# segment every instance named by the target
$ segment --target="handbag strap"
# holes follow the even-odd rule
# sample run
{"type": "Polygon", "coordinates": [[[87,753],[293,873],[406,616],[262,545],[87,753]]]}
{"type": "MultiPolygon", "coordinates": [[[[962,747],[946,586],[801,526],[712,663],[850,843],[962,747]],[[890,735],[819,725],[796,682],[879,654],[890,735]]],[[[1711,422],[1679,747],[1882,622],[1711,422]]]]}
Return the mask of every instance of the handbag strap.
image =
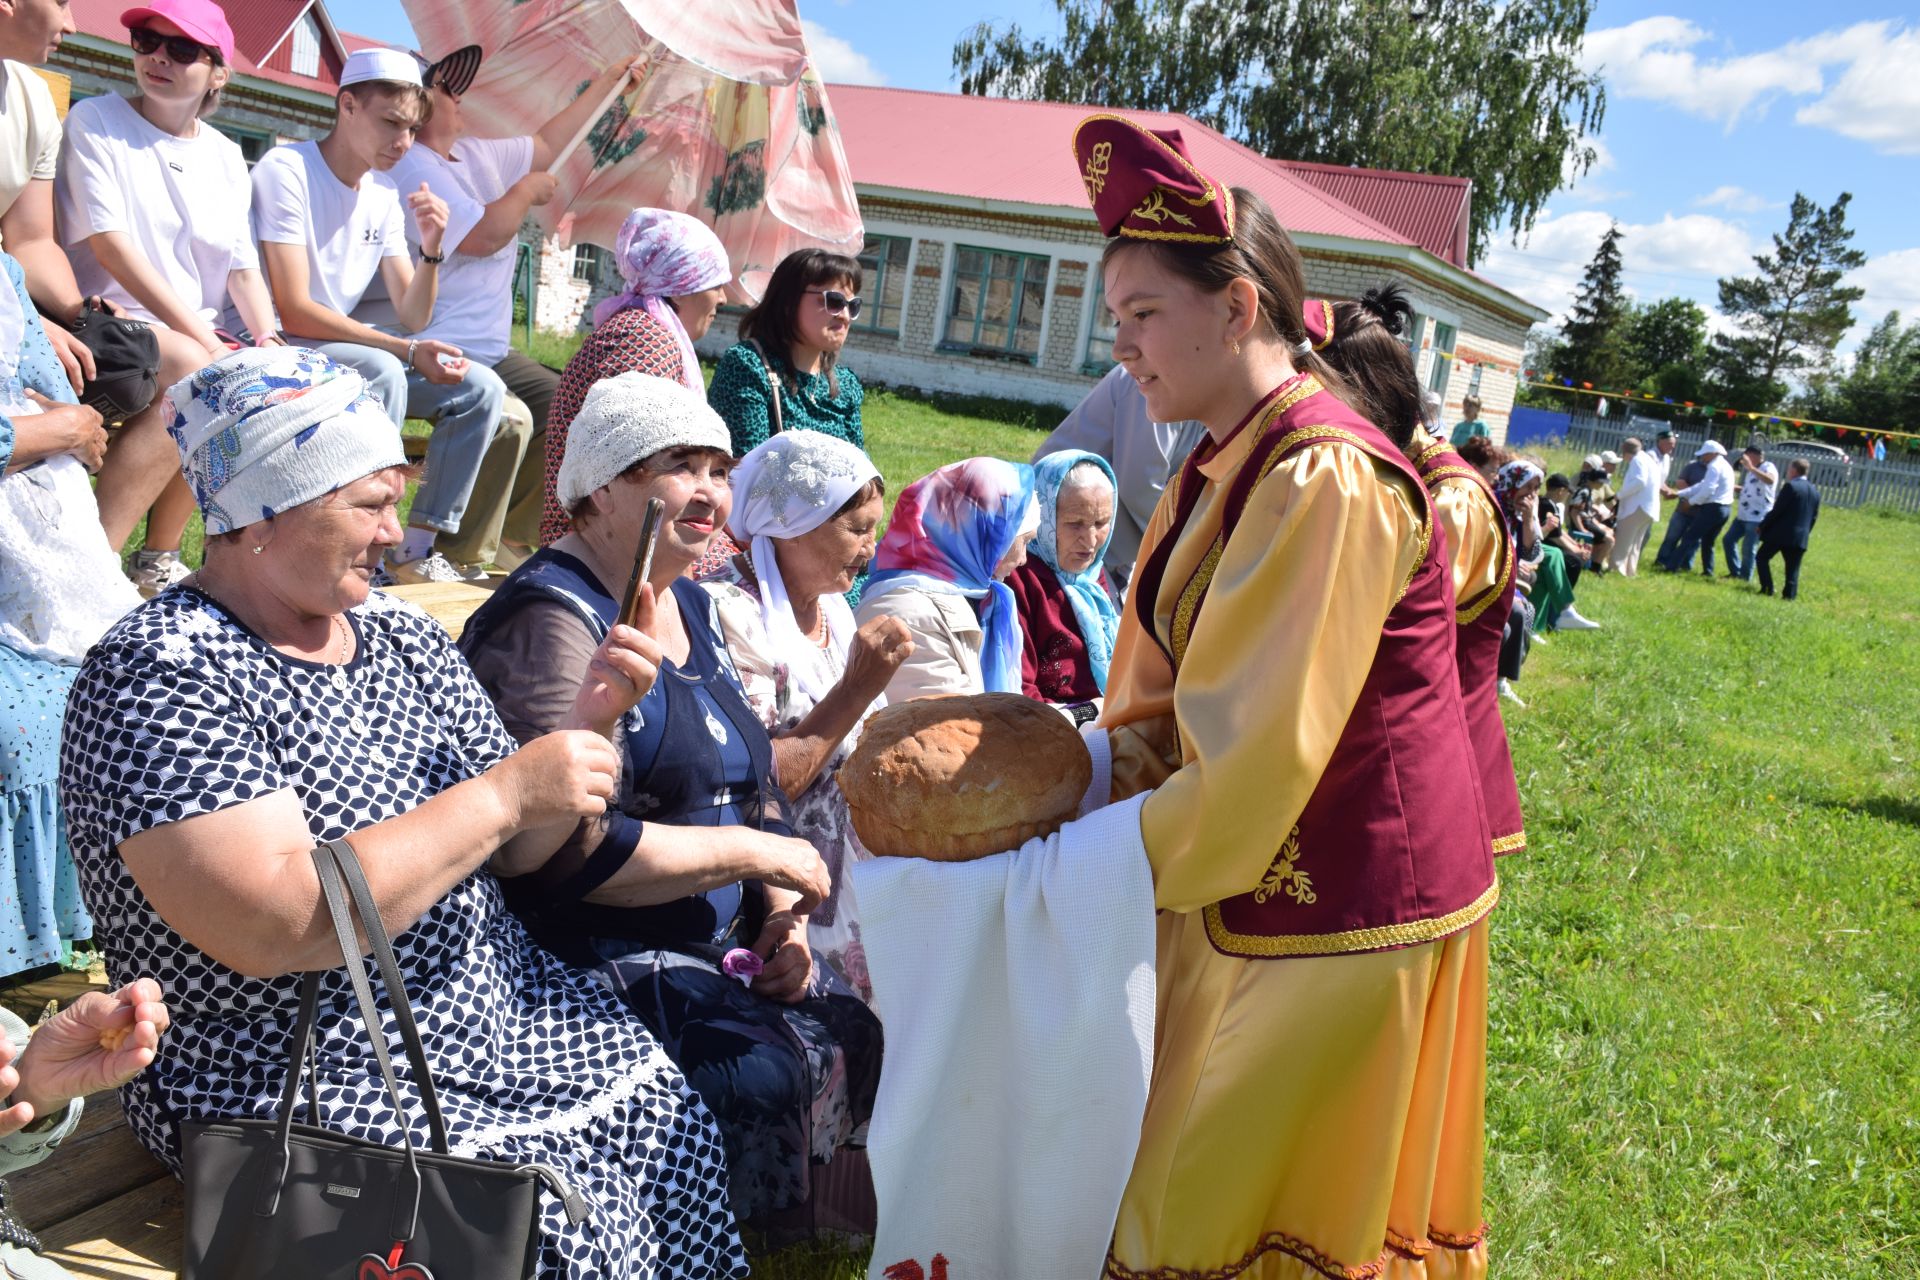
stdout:
{"type": "Polygon", "coordinates": [[[449,1153],[447,1132],[423,1043],[397,961],[357,855],[345,838],[327,843],[352,898],[388,996],[428,1119],[432,1149],[443,1156],[449,1153]]]}
{"type": "MultiPolygon", "coordinates": [[[[405,1156],[405,1169],[394,1199],[391,1231],[397,1243],[411,1240],[417,1226],[421,1189],[421,1176],[403,1099],[362,960],[353,925],[353,911],[342,883],[335,841],[310,850],[317,877],[360,1013],[397,1117],[405,1156]]],[[[275,1166],[263,1182],[255,1213],[269,1217],[276,1213],[290,1162],[291,1120],[298,1089],[298,1078],[292,1078],[284,1091],[277,1135],[280,1143],[275,1166]]],[[[317,1020],[319,972],[304,975],[296,1048],[304,1057],[317,1020]]],[[[385,937],[376,911],[361,922],[369,937],[385,937]]],[[[417,1030],[408,1042],[410,1061],[417,1047],[417,1030]]],[[[300,1060],[295,1057],[289,1076],[299,1076],[300,1060]]],[[[436,1132],[440,1148],[444,1152],[444,1132],[436,1132]]],[[[405,1004],[405,994],[401,991],[395,1005],[405,1004]]],[[[424,1091],[431,1091],[430,1081],[423,1081],[424,1091]]],[[[437,1121],[437,1108],[429,1113],[437,1121]]],[[[349,847],[345,857],[354,857],[349,847]]]]}
{"type": "Polygon", "coordinates": [[[769,391],[773,434],[780,434],[783,430],[780,382],[774,370],[771,360],[756,339],[747,339],[748,344],[762,363],[769,391]]]}

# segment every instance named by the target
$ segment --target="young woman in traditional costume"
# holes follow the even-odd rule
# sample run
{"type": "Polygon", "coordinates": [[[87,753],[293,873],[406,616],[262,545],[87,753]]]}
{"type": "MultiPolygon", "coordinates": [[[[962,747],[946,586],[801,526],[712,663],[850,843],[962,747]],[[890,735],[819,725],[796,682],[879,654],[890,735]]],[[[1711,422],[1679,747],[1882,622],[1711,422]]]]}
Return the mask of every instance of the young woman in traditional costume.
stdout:
{"type": "Polygon", "coordinates": [[[1435,520],[1445,532],[1456,602],[1456,657],[1461,689],[1489,822],[1491,849],[1496,856],[1517,852],[1526,844],[1508,738],[1497,706],[1500,656],[1515,593],[1515,555],[1512,538],[1486,479],[1447,443],[1428,434],[1420,419],[1420,385],[1402,334],[1412,316],[1412,306],[1401,288],[1390,284],[1366,291],[1359,300],[1333,303],[1308,298],[1303,315],[1311,341],[1358,394],[1367,417],[1399,442],[1429,491],[1435,520]]]}
{"type": "Polygon", "coordinates": [[[1481,1200],[1488,915],[1498,895],[1453,655],[1455,605],[1443,538],[1435,538],[1427,491],[1397,445],[1343,400],[1344,385],[1307,340],[1298,252],[1257,195],[1226,189],[1192,166],[1176,133],[1153,134],[1118,116],[1094,115],[1076,131],[1076,157],[1108,244],[1104,294],[1118,322],[1115,355],[1139,383],[1154,420],[1200,419],[1209,429],[1150,521],[1113,661],[1104,716],[1115,800],[1149,791],[1139,818],[1158,908],[1156,1044],[1144,1125],[1105,1270],[1109,1278],[1483,1276],[1481,1200]]]}

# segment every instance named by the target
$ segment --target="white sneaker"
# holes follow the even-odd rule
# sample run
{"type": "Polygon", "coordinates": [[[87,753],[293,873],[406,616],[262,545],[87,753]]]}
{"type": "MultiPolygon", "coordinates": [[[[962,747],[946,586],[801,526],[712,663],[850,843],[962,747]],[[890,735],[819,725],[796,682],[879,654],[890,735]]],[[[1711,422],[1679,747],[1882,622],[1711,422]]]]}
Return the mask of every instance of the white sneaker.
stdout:
{"type": "Polygon", "coordinates": [[[1560,614],[1556,624],[1556,629],[1566,631],[1585,631],[1601,629],[1601,624],[1585,618],[1573,607],[1569,606],[1560,614]]]}
{"type": "Polygon", "coordinates": [[[137,552],[130,577],[143,597],[149,599],[191,575],[192,571],[181,559],[177,551],[170,550],[156,551],[141,550],[137,552]]]}
{"type": "Polygon", "coordinates": [[[1508,679],[1500,678],[1498,686],[1499,695],[1524,710],[1526,705],[1516,692],[1508,679]]]}
{"type": "Polygon", "coordinates": [[[389,558],[385,566],[393,584],[409,584],[431,582],[457,583],[469,580],[443,555],[436,551],[411,560],[396,562],[389,558]]]}
{"type": "Polygon", "coordinates": [[[1549,643],[1546,635],[1538,631],[1529,630],[1528,635],[1529,643],[1545,646],[1549,643]]]}

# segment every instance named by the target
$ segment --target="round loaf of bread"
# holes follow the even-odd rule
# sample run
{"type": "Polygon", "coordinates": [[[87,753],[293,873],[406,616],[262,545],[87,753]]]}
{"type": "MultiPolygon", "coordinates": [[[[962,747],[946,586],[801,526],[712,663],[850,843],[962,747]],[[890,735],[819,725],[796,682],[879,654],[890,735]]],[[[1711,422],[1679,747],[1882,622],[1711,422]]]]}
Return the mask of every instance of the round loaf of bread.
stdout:
{"type": "Polygon", "coordinates": [[[1030,838],[1050,836],[1075,815],[1091,780],[1092,762],[1077,730],[1051,706],[1017,694],[990,694],[922,699],[888,706],[867,719],[860,741],[837,774],[858,836],[873,854],[963,862],[1018,847],[1030,838]]]}

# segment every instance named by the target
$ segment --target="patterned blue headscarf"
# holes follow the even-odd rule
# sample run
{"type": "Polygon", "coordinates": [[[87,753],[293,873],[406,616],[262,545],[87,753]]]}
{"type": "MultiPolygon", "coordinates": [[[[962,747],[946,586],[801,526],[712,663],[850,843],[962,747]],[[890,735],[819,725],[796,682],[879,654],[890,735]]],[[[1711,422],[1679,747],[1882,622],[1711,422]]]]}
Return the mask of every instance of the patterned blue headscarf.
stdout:
{"type": "Polygon", "coordinates": [[[904,581],[924,591],[987,599],[981,613],[984,638],[982,661],[986,692],[1021,692],[1022,636],[1013,591],[992,573],[1020,534],[1037,526],[1033,468],[993,458],[974,458],[947,465],[912,483],[901,492],[876,558],[866,594],[870,597],[889,581],[904,581]]]}
{"type": "Polygon", "coordinates": [[[169,431],[178,449],[183,473],[202,512],[207,533],[225,533],[251,525],[379,471],[407,463],[400,432],[358,372],[312,349],[285,346],[244,349],[226,356],[181,380],[168,391],[169,431]]]}
{"type": "Polygon", "coordinates": [[[1106,691],[1107,677],[1119,624],[1119,612],[1099,580],[1112,534],[1111,525],[1089,568],[1076,572],[1065,571],[1059,563],[1056,520],[1059,496],[1069,474],[1081,464],[1098,466],[1117,505],[1117,479],[1109,463],[1099,455],[1081,450],[1068,450],[1046,456],[1034,464],[1041,523],[1030,552],[1052,569],[1064,589],[1089,655],[1096,683],[1102,694],[1106,691]]]}

